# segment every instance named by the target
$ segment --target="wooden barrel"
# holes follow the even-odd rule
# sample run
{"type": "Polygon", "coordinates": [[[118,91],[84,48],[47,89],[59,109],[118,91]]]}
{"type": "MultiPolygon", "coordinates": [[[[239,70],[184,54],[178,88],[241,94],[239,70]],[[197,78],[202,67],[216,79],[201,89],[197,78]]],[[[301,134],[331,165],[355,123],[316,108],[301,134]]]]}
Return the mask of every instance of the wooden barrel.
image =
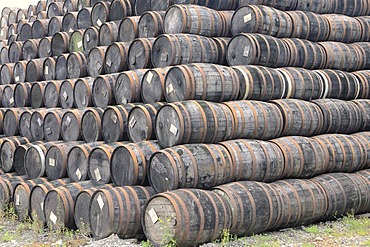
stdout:
{"type": "Polygon", "coordinates": [[[62,54],[57,57],[55,69],[56,77],[57,80],[62,80],[67,79],[67,59],[69,55],[70,54],[62,54]]]}
{"type": "Polygon", "coordinates": [[[150,0],[134,0],[134,9],[135,15],[140,16],[145,12],[151,10],[151,5],[150,0]]]}
{"type": "Polygon", "coordinates": [[[45,103],[46,108],[55,108],[60,106],[59,96],[60,92],[60,88],[62,81],[60,80],[58,81],[49,81],[46,86],[44,91],[45,103]]]}
{"type": "Polygon", "coordinates": [[[124,142],[115,142],[113,143],[105,144],[95,148],[90,152],[88,162],[88,175],[91,181],[95,186],[105,184],[109,184],[111,181],[110,165],[112,154],[115,148],[124,145],[124,142]]]}
{"type": "Polygon", "coordinates": [[[139,69],[137,70],[132,70],[121,73],[118,77],[114,88],[114,94],[115,102],[119,104],[125,104],[135,102],[142,102],[141,95],[141,85],[142,79],[144,75],[147,71],[147,69],[139,69]]]}
{"type": "Polygon", "coordinates": [[[13,163],[14,157],[14,153],[17,147],[21,145],[26,144],[30,142],[27,138],[23,137],[11,137],[9,138],[4,138],[2,139],[2,143],[0,148],[1,166],[3,171],[7,173],[15,171],[14,170],[13,163]]]}
{"type": "Polygon", "coordinates": [[[75,11],[78,11],[78,1],[76,0],[66,0],[64,1],[63,10],[64,14],[75,11]]]}
{"type": "Polygon", "coordinates": [[[281,112],[284,120],[283,126],[282,136],[292,136],[296,135],[301,136],[312,136],[316,135],[321,134],[325,124],[323,114],[320,108],[316,104],[307,101],[291,99],[272,100],[272,103],[276,104],[281,112]]]}
{"type": "Polygon", "coordinates": [[[48,5],[47,10],[47,16],[49,19],[55,16],[63,16],[63,8],[64,2],[52,2],[48,5]]]}
{"type": "Polygon", "coordinates": [[[93,143],[89,143],[77,145],[71,149],[69,153],[68,152],[67,165],[67,169],[68,177],[73,181],[77,182],[87,180],[89,179],[88,174],[88,161],[91,150],[95,148],[96,147],[103,145],[103,143],[101,142],[95,142],[93,143]]]}
{"type": "Polygon", "coordinates": [[[39,44],[41,40],[39,39],[30,39],[26,41],[25,41],[22,48],[23,60],[26,60],[38,58],[38,50],[39,44]]]}
{"type": "Polygon", "coordinates": [[[275,1],[255,0],[238,0],[239,6],[253,5],[252,4],[256,5],[260,5],[261,4],[276,8],[282,10],[298,10],[311,11],[317,13],[327,13],[334,12],[335,10],[335,1],[326,0],[318,2],[316,2],[313,4],[307,4],[307,2],[300,0],[296,1],[285,1],[281,2],[279,1],[273,2],[275,1]]]}
{"type": "Polygon", "coordinates": [[[212,38],[216,44],[218,49],[218,54],[219,60],[218,58],[218,63],[224,65],[228,65],[227,60],[227,48],[229,41],[230,43],[231,38],[223,37],[220,37],[216,38],[212,38]]]}
{"type": "Polygon", "coordinates": [[[1,64],[9,63],[9,59],[8,52],[9,46],[5,46],[1,48],[0,56],[1,64]]]}
{"type": "Polygon", "coordinates": [[[67,111],[63,116],[62,121],[61,135],[64,141],[68,142],[69,141],[77,141],[82,139],[81,132],[81,123],[82,117],[83,115],[86,110],[75,109],[67,111]]]}
{"type": "Polygon", "coordinates": [[[13,199],[15,212],[19,220],[23,221],[24,220],[28,220],[30,216],[30,198],[31,190],[38,184],[42,184],[48,181],[47,180],[46,178],[36,178],[38,179],[23,181],[25,182],[20,182],[15,186],[14,191],[14,201],[13,199]]]}
{"type": "Polygon", "coordinates": [[[132,42],[138,37],[139,32],[138,25],[140,17],[141,16],[132,16],[128,17],[125,17],[121,22],[119,26],[118,40],[121,42],[127,42],[131,43],[132,42]]]}
{"type": "Polygon", "coordinates": [[[2,106],[7,108],[11,108],[16,107],[14,99],[14,90],[16,85],[14,84],[9,84],[4,87],[2,98],[2,106]]]}
{"type": "Polygon", "coordinates": [[[27,13],[27,9],[19,9],[17,12],[17,22],[21,21],[22,20],[26,20],[28,17],[27,13]]]}
{"type": "Polygon", "coordinates": [[[91,19],[91,17],[92,7],[85,7],[81,9],[80,9],[77,16],[77,28],[81,30],[86,29],[92,26],[91,19]]]}
{"type": "Polygon", "coordinates": [[[106,46],[101,46],[97,47],[91,49],[89,53],[87,61],[87,71],[90,76],[95,78],[99,76],[100,75],[105,73],[105,60],[106,52],[108,47],[106,46]]]}
{"type": "Polygon", "coordinates": [[[300,136],[291,136],[271,140],[271,142],[275,143],[281,150],[283,154],[284,160],[283,172],[281,178],[310,178],[327,172],[329,167],[329,153],[326,147],[322,145],[322,142],[318,140],[300,136]]]}
{"type": "Polygon", "coordinates": [[[230,101],[237,99],[239,92],[239,82],[237,74],[232,68],[224,66],[208,64],[190,64],[188,65],[181,65],[173,67],[167,72],[165,83],[165,97],[168,102],[173,102],[189,100],[204,100],[217,102],[230,101]]]}
{"type": "Polygon", "coordinates": [[[29,107],[30,105],[30,91],[32,84],[33,83],[17,83],[14,89],[14,102],[17,107],[29,107]]]}
{"type": "Polygon", "coordinates": [[[354,172],[365,168],[367,160],[366,144],[367,144],[350,135],[331,134],[329,135],[323,135],[314,137],[314,139],[320,141],[322,146],[328,149],[330,159],[328,164],[328,168],[327,172],[354,172]]]}
{"type": "Polygon", "coordinates": [[[118,34],[119,22],[115,21],[113,21],[104,23],[100,26],[99,33],[99,45],[102,46],[107,46],[113,43],[114,42],[118,41],[118,34]]]}
{"type": "Polygon", "coordinates": [[[72,52],[74,53],[70,53],[67,59],[67,75],[70,79],[86,77],[88,75],[87,72],[87,60],[88,52],[72,52]]]}
{"type": "Polygon", "coordinates": [[[119,21],[128,16],[134,15],[134,5],[131,4],[131,2],[134,3],[134,1],[132,0],[113,0],[110,5],[109,18],[110,21],[119,21]]]}
{"type": "Polygon", "coordinates": [[[68,47],[69,43],[70,37],[69,33],[65,32],[58,32],[53,35],[51,43],[51,47],[52,55],[54,56],[58,56],[64,53],[68,53],[69,51],[68,47]]]}
{"type": "Polygon", "coordinates": [[[229,107],[229,109],[232,113],[233,119],[235,125],[233,130],[231,130],[232,134],[232,139],[243,138],[257,139],[266,140],[279,137],[281,135],[284,125],[284,120],[282,114],[280,110],[276,105],[269,103],[254,101],[247,101],[245,100],[243,101],[226,102],[225,105],[229,107]]]}
{"type": "Polygon", "coordinates": [[[68,79],[70,80],[64,80],[61,85],[59,98],[60,100],[60,104],[63,109],[68,109],[72,108],[75,104],[74,93],[74,86],[77,80],[73,79],[68,79]]]}
{"type": "Polygon", "coordinates": [[[237,140],[221,142],[220,144],[226,148],[230,152],[233,167],[235,171],[234,176],[234,180],[238,181],[242,180],[270,182],[282,178],[284,167],[284,157],[282,152],[276,144],[269,142],[254,140],[244,140],[240,139],[237,140]]]}
{"type": "Polygon", "coordinates": [[[138,37],[143,38],[157,37],[158,36],[164,33],[163,28],[164,30],[164,19],[166,12],[164,11],[145,11],[141,16],[138,25],[139,32],[138,37]]]}
{"type": "Polygon", "coordinates": [[[95,47],[99,45],[99,28],[95,27],[90,27],[85,30],[83,40],[83,46],[85,51],[88,51],[95,47]]]}
{"type": "Polygon", "coordinates": [[[232,221],[232,213],[227,201],[222,196],[210,191],[190,189],[185,190],[181,189],[176,191],[163,193],[153,196],[147,203],[143,211],[142,223],[143,231],[150,242],[156,245],[165,245],[170,243],[170,239],[175,240],[177,244],[182,246],[189,245],[198,245],[203,243],[210,242],[220,237],[224,229],[230,229],[232,221]],[[169,205],[165,210],[161,205],[169,205]],[[218,219],[210,221],[206,219],[218,219]]]}
{"type": "Polygon", "coordinates": [[[85,7],[90,7],[91,5],[91,1],[89,0],[78,0],[78,9],[80,10],[85,7]]]}
{"type": "Polygon", "coordinates": [[[111,2],[107,2],[109,1],[105,2],[97,2],[93,7],[91,14],[91,21],[94,27],[95,26],[100,27],[101,25],[109,20],[109,13],[111,2]]]}
{"type": "MultiPolygon", "coordinates": [[[[170,34],[183,33],[196,34],[209,37],[216,37],[231,36],[230,25],[231,19],[233,12],[224,12],[222,13],[212,9],[206,7],[195,5],[173,5],[167,10],[165,15],[163,24],[165,33],[170,34]]],[[[241,10],[239,9],[236,13],[237,13],[241,10]]],[[[241,33],[241,31],[237,33],[241,33]]]]}
{"type": "Polygon", "coordinates": [[[18,183],[27,180],[27,177],[25,176],[14,176],[10,178],[5,178],[0,180],[0,208],[3,212],[4,211],[8,208],[9,208],[10,204],[13,200],[13,195],[14,189],[17,184],[18,183]]]}
{"type": "Polygon", "coordinates": [[[221,59],[218,55],[218,47],[213,39],[196,35],[188,34],[168,34],[162,35],[157,38],[153,45],[152,62],[154,67],[163,67],[173,65],[195,63],[217,63],[221,59]]]}
{"type": "Polygon", "coordinates": [[[312,101],[312,102],[318,105],[323,113],[324,119],[324,123],[321,133],[339,133],[346,134],[355,133],[359,131],[361,127],[361,123],[363,122],[363,117],[360,109],[357,105],[350,101],[344,101],[336,99],[320,99],[312,101]]]}
{"type": "Polygon", "coordinates": [[[37,143],[39,144],[35,144],[28,148],[25,154],[24,159],[28,162],[24,162],[24,166],[26,174],[29,179],[34,179],[39,177],[43,177],[45,174],[45,156],[47,152],[47,150],[54,144],[52,143],[37,143]]]}
{"type": "Polygon", "coordinates": [[[367,79],[370,79],[370,71],[364,70],[362,71],[358,71],[351,73],[358,79],[359,85],[359,90],[358,99],[366,99],[370,97],[370,81],[367,79]]]}
{"type": "Polygon", "coordinates": [[[154,38],[139,38],[134,40],[132,44],[131,44],[128,52],[128,56],[129,66],[130,70],[138,69],[151,68],[153,67],[151,60],[152,46],[155,40],[154,38]]]}
{"type": "Polygon", "coordinates": [[[330,29],[329,36],[327,40],[330,41],[334,41],[346,43],[351,43],[358,42],[360,41],[362,29],[360,23],[355,19],[354,18],[343,15],[331,14],[323,15],[323,17],[326,18],[330,25],[330,29]]]}
{"type": "Polygon", "coordinates": [[[370,146],[368,144],[370,141],[370,133],[368,132],[361,132],[353,134],[351,136],[357,139],[358,142],[362,143],[365,148],[364,152],[366,155],[367,159],[365,167],[366,169],[370,168],[370,146]]]}
{"type": "Polygon", "coordinates": [[[44,80],[55,80],[56,78],[56,63],[57,57],[49,57],[45,59],[43,66],[43,72],[44,80]]]}
{"type": "Polygon", "coordinates": [[[36,109],[39,108],[41,108],[45,106],[45,102],[44,93],[47,83],[48,82],[45,81],[41,82],[33,83],[31,88],[30,95],[30,102],[32,107],[36,109]]]}
{"type": "Polygon", "coordinates": [[[61,130],[62,120],[63,114],[68,111],[64,109],[55,109],[52,111],[47,112],[44,118],[43,129],[44,135],[44,139],[47,141],[57,141],[62,139],[61,134],[61,130]]]}
{"type": "Polygon", "coordinates": [[[19,133],[19,119],[21,115],[24,111],[28,110],[28,108],[10,108],[5,111],[3,118],[3,131],[5,135],[9,137],[18,135],[19,133]]]}
{"type": "Polygon", "coordinates": [[[75,146],[81,144],[81,142],[67,142],[65,143],[55,144],[50,147],[47,152],[45,158],[46,162],[45,167],[46,165],[45,173],[49,180],[53,180],[67,177],[67,160],[69,151],[75,146]]]}
{"type": "Polygon", "coordinates": [[[47,15],[47,11],[41,11],[36,15],[38,16],[35,16],[31,17],[30,21],[32,22],[36,20],[37,19],[49,19],[49,17],[47,15]]]}
{"type": "Polygon", "coordinates": [[[42,108],[34,111],[31,116],[30,123],[30,128],[33,141],[34,140],[39,141],[44,140],[44,119],[47,113],[50,112],[54,111],[56,109],[42,109],[42,108]]]}
{"type": "Polygon", "coordinates": [[[103,141],[101,131],[102,125],[101,123],[103,114],[105,109],[103,108],[89,108],[84,114],[82,118],[81,127],[82,136],[83,140],[87,143],[99,141],[103,141]]]}
{"type": "Polygon", "coordinates": [[[130,45],[129,43],[120,42],[116,42],[108,46],[106,51],[105,62],[105,71],[108,75],[109,74],[115,73],[123,71],[128,70],[128,53],[130,45]]]}
{"type": "Polygon", "coordinates": [[[126,144],[122,146],[116,147],[112,155],[110,164],[110,168],[111,178],[113,182],[119,186],[138,185],[148,185],[149,183],[147,174],[147,170],[149,166],[150,158],[153,154],[161,149],[157,142],[158,141],[143,141],[145,142],[132,143],[126,144]],[[122,159],[126,161],[125,163],[122,163],[122,159]]]}
{"type": "Polygon", "coordinates": [[[116,73],[117,74],[102,75],[98,76],[95,80],[93,84],[92,91],[92,100],[95,107],[105,107],[109,105],[113,105],[116,104],[115,98],[113,96],[116,83],[120,74],[116,73]]]}
{"type": "Polygon", "coordinates": [[[56,34],[57,33],[62,31],[62,24],[63,16],[56,16],[52,18],[51,17],[48,27],[48,36],[52,36],[56,34]]]}
{"type": "Polygon", "coordinates": [[[26,81],[31,82],[42,81],[44,76],[44,72],[43,70],[44,66],[43,66],[46,59],[47,58],[38,58],[40,59],[35,59],[31,60],[27,63],[26,72],[26,81]]]}
{"type": "Polygon", "coordinates": [[[370,18],[366,16],[361,16],[353,18],[356,19],[359,23],[361,27],[362,31],[362,32],[360,40],[364,42],[369,42],[370,40],[369,29],[370,31],[370,18]]]}
{"type": "Polygon", "coordinates": [[[29,17],[29,18],[34,15],[35,12],[36,14],[37,10],[36,9],[37,5],[31,5],[33,4],[29,5],[27,14],[29,17]]]}
{"type": "Polygon", "coordinates": [[[161,102],[165,101],[165,97],[164,93],[165,89],[165,79],[168,72],[171,67],[167,67],[163,68],[157,68],[148,70],[144,75],[141,82],[141,99],[142,99],[144,103],[148,104],[157,102],[161,102]]]}
{"type": "Polygon", "coordinates": [[[132,104],[123,104],[125,105],[120,105],[108,107],[105,111],[102,118],[102,134],[104,141],[108,143],[126,140],[128,140],[127,132],[128,118],[129,111],[136,105],[132,104]]]}
{"type": "Polygon", "coordinates": [[[40,184],[37,185],[32,188],[30,196],[30,215],[33,221],[38,223],[42,223],[42,224],[46,221],[44,211],[44,200],[48,191],[49,191],[58,187],[68,185],[66,184],[70,183],[69,179],[59,179],[53,181],[47,182],[40,184]]]}
{"type": "MultiPolygon", "coordinates": [[[[178,4],[191,4],[203,6],[213,9],[218,10],[235,10],[239,5],[238,0],[226,1],[219,0],[213,1],[208,1],[208,2],[196,0],[185,0],[187,1],[181,0],[171,0],[167,1],[155,0],[150,0],[150,6],[152,10],[167,10],[171,5],[178,4]]],[[[257,3],[253,0],[254,4],[263,4],[261,3],[257,3]]]]}
{"type": "Polygon", "coordinates": [[[8,38],[8,27],[4,27],[6,26],[0,28],[0,39],[3,40],[7,40],[8,38]]]}
{"type": "MultiPolygon", "coordinates": [[[[156,128],[156,134],[159,144],[163,147],[170,147],[184,143],[213,143],[231,139],[233,137],[237,137],[234,127],[235,121],[232,112],[227,105],[203,101],[187,101],[183,102],[172,103],[164,106],[158,111],[155,124],[156,128]]],[[[275,126],[280,124],[274,119],[273,123],[275,126]]]]}
{"type": "MultiPolygon", "coordinates": [[[[18,37],[20,41],[25,41],[29,39],[32,39],[32,22],[28,23],[25,23],[21,28],[19,33],[19,37],[18,37]]],[[[13,34],[14,36],[14,33],[13,34]]]]}
{"type": "Polygon", "coordinates": [[[13,71],[14,69],[15,64],[13,63],[6,63],[2,65],[0,69],[0,83],[3,85],[7,84],[11,84],[14,83],[15,80],[13,71]]]}
{"type": "Polygon", "coordinates": [[[69,48],[68,48],[70,52],[80,52],[84,51],[83,42],[84,30],[76,30],[71,33],[71,36],[69,42],[69,48]]]}
{"type": "Polygon", "coordinates": [[[8,57],[9,55],[9,60],[11,63],[15,63],[21,60],[22,60],[23,55],[22,51],[23,43],[25,42],[21,41],[14,41],[16,42],[12,42],[9,46],[9,51],[8,57]]]}
{"type": "Polygon", "coordinates": [[[128,118],[128,135],[129,139],[133,142],[137,142],[149,140],[155,140],[155,127],[154,125],[156,116],[158,111],[164,104],[159,102],[157,103],[146,104],[135,106],[130,112],[128,118]]]}
{"type": "Polygon", "coordinates": [[[84,78],[78,79],[74,85],[73,89],[73,93],[74,103],[77,108],[82,109],[91,106],[93,106],[92,97],[92,87],[95,80],[95,78],[91,77],[87,78],[84,78]]]}
{"type": "Polygon", "coordinates": [[[360,131],[370,131],[370,100],[364,99],[361,99],[357,100],[351,101],[356,104],[360,110],[362,115],[363,121],[360,127],[360,131]]]}
{"type": "MultiPolygon", "coordinates": [[[[26,110],[20,115],[19,124],[19,134],[24,137],[31,141],[33,141],[32,139],[32,135],[30,129],[30,122],[31,116],[34,111],[35,110],[26,110]]],[[[2,131],[2,125],[1,127],[1,133],[2,131]]],[[[21,175],[23,175],[22,173],[21,175]]],[[[1,114],[2,116],[2,113],[1,114]]]]}
{"type": "Polygon", "coordinates": [[[47,226],[51,229],[61,229],[66,228],[75,229],[76,227],[74,221],[74,202],[78,194],[83,190],[92,187],[91,181],[83,181],[85,182],[73,183],[69,184],[62,187],[59,187],[49,191],[46,195],[44,202],[44,208],[45,218],[47,226]]]}
{"type": "Polygon", "coordinates": [[[38,55],[40,58],[44,58],[51,57],[52,55],[51,44],[52,38],[50,37],[45,37],[41,39],[38,48],[38,55]]]}

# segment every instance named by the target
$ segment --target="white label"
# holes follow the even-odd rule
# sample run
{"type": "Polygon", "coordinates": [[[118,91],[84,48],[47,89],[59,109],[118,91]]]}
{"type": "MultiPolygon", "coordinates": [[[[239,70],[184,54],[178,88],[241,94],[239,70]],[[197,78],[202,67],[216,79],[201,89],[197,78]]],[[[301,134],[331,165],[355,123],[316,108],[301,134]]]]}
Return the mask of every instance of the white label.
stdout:
{"type": "Polygon", "coordinates": [[[245,57],[249,57],[249,48],[246,46],[244,49],[243,56],[245,57]]]}
{"type": "Polygon", "coordinates": [[[12,104],[14,103],[14,98],[12,96],[9,100],[9,103],[12,104]]]}
{"type": "Polygon", "coordinates": [[[80,40],[77,44],[78,48],[81,48],[83,46],[83,42],[81,41],[80,40]]]}
{"type": "Polygon", "coordinates": [[[78,180],[81,180],[82,175],[80,170],[79,167],[76,171],[76,173],[75,173],[78,178],[78,180]]]}
{"type": "Polygon", "coordinates": [[[42,121],[40,117],[39,119],[38,117],[37,122],[39,125],[40,126],[42,126],[42,121]]]}
{"type": "Polygon", "coordinates": [[[44,210],[44,202],[41,202],[40,205],[41,209],[44,210]]]}
{"type": "Polygon", "coordinates": [[[67,99],[68,96],[66,91],[64,91],[62,96],[65,98],[63,99],[67,99]]]}
{"type": "Polygon", "coordinates": [[[31,60],[31,56],[30,53],[27,57],[27,60],[31,60]]]}
{"type": "Polygon", "coordinates": [[[112,63],[110,59],[107,59],[106,62],[107,66],[110,67],[112,63]]]}
{"type": "Polygon", "coordinates": [[[167,94],[171,94],[174,90],[173,85],[172,83],[168,85],[166,89],[167,90],[167,94]]]}
{"type": "Polygon", "coordinates": [[[101,210],[103,209],[104,205],[104,203],[101,195],[99,193],[98,199],[97,197],[97,201],[101,210]]]}
{"type": "Polygon", "coordinates": [[[55,167],[55,159],[50,158],[49,161],[49,165],[53,167],[55,167]]]}
{"type": "Polygon", "coordinates": [[[245,23],[249,22],[252,18],[252,14],[250,13],[244,16],[244,23],[245,23]]]}
{"type": "Polygon", "coordinates": [[[94,172],[96,177],[96,180],[99,182],[101,180],[101,176],[100,172],[98,168],[96,168],[94,172]]]}
{"type": "Polygon", "coordinates": [[[51,135],[52,133],[51,128],[46,128],[45,131],[47,135],[51,135]]]}
{"type": "Polygon", "coordinates": [[[71,120],[70,115],[69,117],[68,115],[66,120],[67,124],[70,124],[71,120]]]}
{"type": "Polygon", "coordinates": [[[150,84],[151,84],[154,74],[150,71],[149,70],[148,75],[146,81],[150,84]]]}
{"type": "Polygon", "coordinates": [[[116,115],[113,115],[112,114],[111,119],[116,125],[117,121],[117,116],[116,115]]]}
{"type": "Polygon", "coordinates": [[[45,72],[44,70],[45,75],[48,75],[49,73],[49,67],[47,66],[45,66],[45,72]]]}
{"type": "Polygon", "coordinates": [[[19,206],[20,204],[20,196],[18,195],[16,195],[15,205],[19,206]]]}
{"type": "Polygon", "coordinates": [[[15,30],[13,28],[12,30],[12,35],[14,35],[15,34],[15,30]]]}
{"type": "Polygon", "coordinates": [[[82,104],[85,105],[86,103],[86,97],[85,95],[82,99],[82,104]]]}
{"type": "Polygon", "coordinates": [[[101,20],[99,18],[97,21],[97,25],[100,27],[102,24],[101,20]]]}
{"type": "Polygon", "coordinates": [[[122,104],[127,104],[128,102],[128,100],[126,98],[122,97],[122,101],[121,99],[122,104]]]}
{"type": "Polygon", "coordinates": [[[0,35],[3,36],[4,32],[2,28],[0,35]]]}
{"type": "Polygon", "coordinates": [[[90,40],[90,35],[88,34],[87,33],[86,38],[87,42],[91,41],[90,40]]]}
{"type": "Polygon", "coordinates": [[[71,29],[70,27],[69,32],[72,33],[73,31],[72,27],[71,29]]]}
{"type": "Polygon", "coordinates": [[[21,77],[17,76],[15,78],[15,82],[19,82],[20,78],[21,77]]]}
{"type": "Polygon", "coordinates": [[[63,9],[66,14],[68,10],[67,7],[64,7],[63,9]]]}
{"type": "Polygon", "coordinates": [[[155,224],[159,219],[153,207],[150,211],[149,209],[149,212],[148,212],[153,224],[155,224]]]}
{"type": "Polygon", "coordinates": [[[175,126],[172,124],[171,123],[170,131],[172,134],[176,136],[178,132],[178,129],[175,127],[177,126],[175,126]]]}
{"type": "Polygon", "coordinates": [[[52,221],[55,225],[57,221],[57,217],[51,210],[50,216],[51,217],[49,217],[51,221],[52,221]]]}
{"type": "Polygon", "coordinates": [[[33,16],[33,11],[32,12],[31,10],[30,15],[33,16]]]}
{"type": "Polygon", "coordinates": [[[136,120],[134,116],[130,121],[129,123],[129,127],[132,128],[134,127],[137,121],[136,120]]]}

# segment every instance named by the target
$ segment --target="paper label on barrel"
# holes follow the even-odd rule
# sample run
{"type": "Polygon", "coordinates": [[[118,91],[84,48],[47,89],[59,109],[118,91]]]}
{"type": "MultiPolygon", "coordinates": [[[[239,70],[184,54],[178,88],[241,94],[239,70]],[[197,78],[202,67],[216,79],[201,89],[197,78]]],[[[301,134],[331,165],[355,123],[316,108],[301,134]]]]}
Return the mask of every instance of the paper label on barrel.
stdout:
{"type": "Polygon", "coordinates": [[[31,56],[30,53],[27,57],[27,60],[31,60],[31,56]]]}
{"type": "Polygon", "coordinates": [[[33,11],[32,12],[31,10],[30,15],[33,16],[33,11]]]}
{"type": "Polygon", "coordinates": [[[116,115],[113,115],[112,114],[111,119],[116,125],[117,121],[117,116],[116,115]]]}
{"type": "Polygon", "coordinates": [[[69,117],[68,115],[66,120],[67,124],[70,124],[71,120],[70,115],[69,117]]]}
{"type": "Polygon", "coordinates": [[[249,57],[249,48],[247,45],[244,49],[243,54],[244,57],[249,57]]]}
{"type": "Polygon", "coordinates": [[[85,95],[82,99],[82,104],[85,105],[86,103],[86,97],[85,95]]]}
{"type": "Polygon", "coordinates": [[[50,220],[54,223],[52,224],[56,224],[57,220],[57,217],[51,210],[50,217],[49,216],[50,220]]]}
{"type": "Polygon", "coordinates": [[[112,63],[110,59],[107,59],[106,62],[107,66],[110,67],[112,63]]]}
{"type": "Polygon", "coordinates": [[[134,127],[137,121],[136,120],[134,116],[130,121],[129,123],[129,127],[132,128],[134,127]]]}
{"type": "Polygon", "coordinates": [[[72,27],[71,29],[70,27],[69,32],[72,33],[73,31],[72,27]]]}
{"type": "Polygon", "coordinates": [[[83,42],[81,41],[80,40],[77,44],[78,48],[81,48],[83,46],[83,42]]]}
{"type": "Polygon", "coordinates": [[[100,172],[98,168],[96,168],[94,172],[96,177],[96,180],[99,182],[101,180],[101,176],[100,172]]]}
{"type": "Polygon", "coordinates": [[[102,24],[101,20],[99,18],[97,21],[97,25],[100,27],[102,24]]]}
{"type": "Polygon", "coordinates": [[[42,126],[42,122],[41,118],[38,118],[37,121],[38,125],[41,126],[42,126]]]}
{"type": "Polygon", "coordinates": [[[172,124],[171,124],[170,128],[170,132],[174,135],[176,136],[178,132],[178,131],[177,127],[172,124]]]}
{"type": "Polygon", "coordinates": [[[40,204],[41,210],[44,210],[44,202],[41,202],[40,204]]]}
{"type": "Polygon", "coordinates": [[[90,35],[88,33],[86,36],[86,41],[89,42],[90,40],[90,35]]]}
{"type": "Polygon", "coordinates": [[[55,159],[50,158],[49,161],[49,166],[55,167],[55,159]]]}
{"type": "Polygon", "coordinates": [[[76,173],[75,173],[78,178],[78,180],[81,180],[82,175],[80,170],[81,169],[77,168],[76,173]]]}
{"type": "Polygon", "coordinates": [[[163,62],[167,62],[168,60],[168,54],[166,53],[162,53],[161,56],[161,61],[163,62]]]}
{"type": "Polygon", "coordinates": [[[149,212],[148,212],[153,224],[156,224],[154,223],[158,222],[159,219],[156,212],[155,211],[153,207],[150,211],[149,209],[149,212]]]}
{"type": "Polygon", "coordinates": [[[51,128],[46,128],[45,131],[47,135],[51,135],[52,133],[51,128]]]}
{"type": "Polygon", "coordinates": [[[172,83],[168,85],[166,89],[167,90],[167,94],[171,94],[174,90],[173,85],[172,83]]]}
{"type": "Polygon", "coordinates": [[[63,94],[63,98],[66,99],[67,99],[68,96],[66,91],[64,91],[63,94]]]}
{"type": "Polygon", "coordinates": [[[17,76],[15,78],[15,82],[19,82],[20,78],[21,77],[17,76]]]}
{"type": "Polygon", "coordinates": [[[45,75],[48,75],[49,73],[49,67],[47,66],[45,66],[45,72],[44,70],[45,75]]]}
{"type": "Polygon", "coordinates": [[[9,103],[12,104],[14,103],[14,98],[12,96],[9,100],[9,103]]]}
{"type": "Polygon", "coordinates": [[[252,18],[252,14],[250,13],[244,16],[244,23],[245,23],[249,22],[252,18]]]}
{"type": "Polygon", "coordinates": [[[150,71],[149,70],[148,75],[146,81],[150,84],[152,81],[154,74],[150,71]]]}
{"type": "Polygon", "coordinates": [[[12,30],[12,35],[14,35],[15,34],[15,30],[13,28],[12,30]]]}
{"type": "Polygon", "coordinates": [[[101,210],[103,209],[104,205],[104,203],[101,195],[99,193],[98,199],[97,197],[97,201],[101,210]]]}
{"type": "Polygon", "coordinates": [[[20,197],[21,196],[17,195],[16,196],[15,204],[18,206],[20,205],[20,197]]]}
{"type": "Polygon", "coordinates": [[[123,96],[121,100],[122,104],[127,104],[128,102],[129,101],[125,98],[123,96]]]}
{"type": "Polygon", "coordinates": [[[3,36],[4,32],[2,28],[0,35],[3,36]]]}
{"type": "Polygon", "coordinates": [[[68,10],[67,7],[64,7],[63,9],[64,13],[67,13],[68,10]]]}

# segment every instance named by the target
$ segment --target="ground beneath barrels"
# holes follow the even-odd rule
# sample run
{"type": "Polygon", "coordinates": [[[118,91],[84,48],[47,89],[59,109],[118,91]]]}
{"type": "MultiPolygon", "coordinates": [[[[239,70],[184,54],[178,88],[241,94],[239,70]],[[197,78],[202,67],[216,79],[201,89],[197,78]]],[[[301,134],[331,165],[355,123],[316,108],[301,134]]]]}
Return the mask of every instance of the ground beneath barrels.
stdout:
{"type": "MultiPolygon", "coordinates": [[[[202,247],[237,246],[259,246],[263,247],[286,246],[284,247],[297,246],[307,247],[314,246],[370,246],[370,214],[353,217],[348,217],[334,221],[326,222],[308,226],[291,229],[284,229],[280,231],[273,232],[242,238],[236,238],[225,232],[221,239],[207,244],[202,245],[202,247]]],[[[4,216],[0,218],[0,246],[28,246],[32,247],[41,246],[81,246],[100,247],[139,246],[150,247],[149,241],[139,241],[135,239],[123,240],[114,235],[108,238],[100,240],[95,240],[80,232],[66,231],[49,231],[36,224],[29,222],[18,222],[15,217],[4,216]]]]}

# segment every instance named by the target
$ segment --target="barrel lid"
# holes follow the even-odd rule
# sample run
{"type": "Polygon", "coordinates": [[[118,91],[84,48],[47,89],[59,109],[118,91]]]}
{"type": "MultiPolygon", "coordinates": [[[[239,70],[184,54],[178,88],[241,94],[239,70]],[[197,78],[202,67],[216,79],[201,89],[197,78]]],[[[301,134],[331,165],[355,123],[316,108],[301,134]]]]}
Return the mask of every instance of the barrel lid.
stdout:
{"type": "Polygon", "coordinates": [[[165,151],[161,152],[154,153],[151,159],[148,171],[148,176],[150,184],[153,188],[153,189],[159,193],[178,188],[179,184],[177,172],[173,170],[173,167],[176,167],[176,162],[174,157],[169,153],[165,151]]]}
{"type": "Polygon", "coordinates": [[[90,205],[90,219],[91,229],[94,236],[100,238],[108,237],[112,232],[114,216],[113,213],[113,198],[107,190],[100,190],[95,192],[91,200],[90,205]]]}
{"type": "Polygon", "coordinates": [[[176,102],[188,100],[187,99],[185,94],[189,93],[190,90],[186,89],[189,85],[188,78],[185,74],[184,68],[180,67],[181,66],[178,66],[171,68],[168,72],[166,76],[165,83],[165,97],[168,103],[169,102],[176,102]]]}
{"type": "Polygon", "coordinates": [[[25,156],[25,168],[27,176],[32,179],[37,178],[44,175],[45,171],[45,156],[44,152],[39,146],[35,145],[34,145],[28,149],[25,156]]]}
{"type": "Polygon", "coordinates": [[[227,59],[230,66],[239,65],[246,65],[253,64],[255,61],[257,57],[257,51],[255,43],[253,41],[253,37],[247,34],[242,34],[235,36],[229,43],[227,54],[227,59]]]}
{"type": "Polygon", "coordinates": [[[160,145],[163,147],[171,147],[176,145],[180,142],[182,137],[183,125],[181,113],[179,111],[176,106],[168,105],[163,107],[158,111],[156,121],[156,135],[160,145]]]}
{"type": "Polygon", "coordinates": [[[185,27],[186,21],[186,14],[182,5],[172,5],[167,11],[164,20],[164,27],[165,33],[169,34],[173,34],[185,32],[186,30],[186,25],[185,27]]]}
{"type": "Polygon", "coordinates": [[[246,33],[254,33],[258,31],[260,23],[257,20],[257,18],[261,18],[261,20],[264,19],[262,15],[258,17],[256,15],[255,8],[252,8],[255,6],[243,6],[238,9],[233,16],[231,22],[231,30],[234,35],[245,32],[246,33]]]}

